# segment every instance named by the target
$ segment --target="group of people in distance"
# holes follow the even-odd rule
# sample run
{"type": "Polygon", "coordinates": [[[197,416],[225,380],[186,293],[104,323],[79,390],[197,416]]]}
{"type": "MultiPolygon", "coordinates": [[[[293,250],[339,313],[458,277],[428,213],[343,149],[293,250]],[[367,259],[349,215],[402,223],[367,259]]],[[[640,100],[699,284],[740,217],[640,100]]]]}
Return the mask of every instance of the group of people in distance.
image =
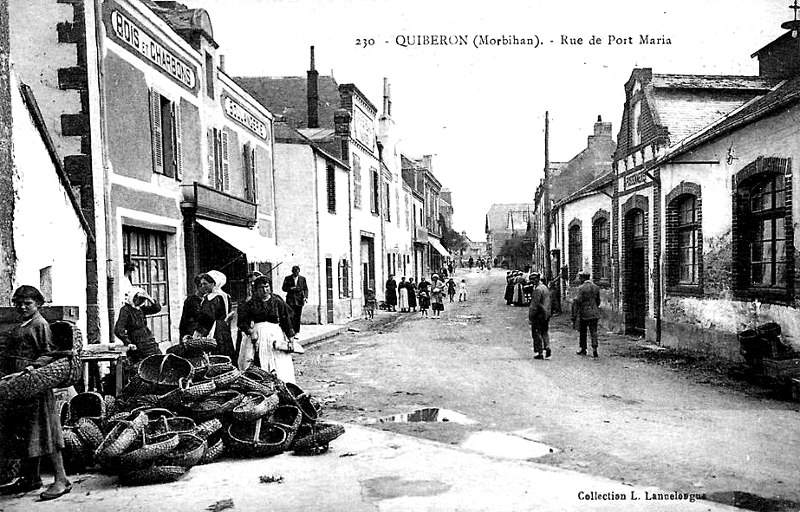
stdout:
{"type": "MultiPolygon", "coordinates": [[[[600,315],[599,307],[601,302],[599,287],[590,280],[590,273],[581,270],[578,274],[579,285],[572,302],[571,316],[573,327],[579,331],[579,347],[577,355],[587,356],[587,331],[591,339],[592,353],[593,357],[599,357],[597,328],[600,315]]],[[[550,291],[541,279],[541,275],[537,272],[531,272],[528,277],[531,287],[529,309],[529,318],[533,347],[535,354],[534,359],[550,359],[552,355],[549,338],[549,323],[551,315],[551,304],[550,291]]]]}
{"type": "MultiPolygon", "coordinates": [[[[433,313],[433,318],[438,318],[444,309],[445,297],[449,297],[449,302],[455,302],[456,293],[458,293],[458,302],[463,302],[467,300],[467,289],[466,280],[462,279],[457,285],[452,276],[446,280],[434,272],[429,283],[423,275],[417,285],[412,278],[401,277],[399,284],[395,279],[393,275],[389,275],[385,287],[385,306],[388,311],[411,312],[416,312],[418,306],[422,316],[428,316],[429,308],[433,313]]],[[[374,290],[368,289],[365,303],[366,315],[368,319],[374,319],[374,310],[377,305],[374,290]]]]}

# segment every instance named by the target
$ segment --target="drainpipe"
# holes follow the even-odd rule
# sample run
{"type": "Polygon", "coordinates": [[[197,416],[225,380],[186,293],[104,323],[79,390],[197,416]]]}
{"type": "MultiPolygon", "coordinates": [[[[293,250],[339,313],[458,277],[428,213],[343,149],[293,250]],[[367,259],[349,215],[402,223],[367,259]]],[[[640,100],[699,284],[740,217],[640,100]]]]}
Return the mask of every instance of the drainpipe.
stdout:
{"type": "MultiPolygon", "coordinates": [[[[380,283],[385,283],[388,279],[388,273],[386,257],[385,222],[385,213],[383,210],[385,203],[383,195],[383,149],[383,144],[379,141],[376,142],[378,150],[379,163],[378,176],[378,199],[379,203],[378,208],[380,222],[381,242],[381,268],[385,271],[381,273],[381,279],[380,283]]],[[[376,293],[378,288],[379,283],[376,283],[376,293]]]]}
{"type": "Polygon", "coordinates": [[[320,250],[320,215],[318,169],[318,156],[316,151],[312,146],[308,146],[312,156],[314,168],[314,180],[313,184],[315,212],[315,253],[317,262],[318,298],[317,314],[319,324],[323,324],[322,307],[323,289],[322,268],[324,262],[320,250]]]}
{"type": "MultiPolygon", "coordinates": [[[[352,186],[352,168],[351,171],[347,173],[348,195],[348,222],[349,244],[350,267],[348,271],[348,290],[350,299],[349,312],[349,317],[352,318],[353,316],[355,293],[355,288],[353,284],[355,272],[354,269],[353,231],[353,202],[351,186],[352,186]]],[[[347,163],[349,163],[349,155],[343,155],[343,160],[347,163]]]]}

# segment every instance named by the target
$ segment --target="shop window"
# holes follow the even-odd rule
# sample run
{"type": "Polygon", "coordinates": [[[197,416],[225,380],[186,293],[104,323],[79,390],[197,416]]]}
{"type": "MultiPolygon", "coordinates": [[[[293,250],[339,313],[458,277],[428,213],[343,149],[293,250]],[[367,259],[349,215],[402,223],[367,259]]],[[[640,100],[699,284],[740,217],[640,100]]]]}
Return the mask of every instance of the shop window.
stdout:
{"type": "Polygon", "coordinates": [[[171,101],[154,90],[150,88],[150,111],[153,164],[153,172],[177,179],[182,179],[182,151],[181,120],[179,104],[171,101]]]}
{"type": "Polygon", "coordinates": [[[147,317],[148,325],[158,343],[170,342],[169,287],[167,245],[167,235],[156,231],[132,228],[123,225],[123,251],[124,261],[131,261],[136,267],[131,278],[132,285],[142,288],[161,305],[161,312],[147,317]]]}
{"type": "Polygon", "coordinates": [[[228,133],[223,130],[213,128],[208,130],[208,151],[209,179],[215,189],[226,192],[229,191],[230,185],[229,141],[228,133]]]}
{"type": "Polygon", "coordinates": [[[788,205],[791,197],[790,164],[789,159],[771,158],[759,158],[740,171],[735,184],[733,233],[734,239],[734,284],[737,295],[763,299],[787,300],[791,298],[794,269],[790,263],[793,259],[793,238],[791,209],[788,205]]]}
{"type": "Polygon", "coordinates": [[[610,253],[609,220],[605,217],[600,217],[595,220],[592,226],[593,267],[592,270],[593,278],[596,282],[605,283],[609,283],[611,278],[610,253]]]}
{"type": "Polygon", "coordinates": [[[327,204],[328,212],[334,214],[336,213],[336,183],[335,168],[333,164],[329,163],[326,166],[326,178],[327,200],[327,204]]]}
{"type": "Polygon", "coordinates": [[[582,262],[582,246],[581,225],[578,223],[570,226],[568,231],[569,269],[569,281],[574,282],[577,277],[577,273],[581,270],[582,262]]]}

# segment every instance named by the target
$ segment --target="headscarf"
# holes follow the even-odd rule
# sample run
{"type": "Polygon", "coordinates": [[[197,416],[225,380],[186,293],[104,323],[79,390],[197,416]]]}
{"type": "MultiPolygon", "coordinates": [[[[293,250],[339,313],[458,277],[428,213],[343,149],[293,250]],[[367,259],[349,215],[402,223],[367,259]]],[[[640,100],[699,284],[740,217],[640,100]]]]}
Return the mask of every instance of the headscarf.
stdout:
{"type": "Polygon", "coordinates": [[[125,302],[136,309],[140,309],[140,305],[135,304],[135,298],[140,294],[146,294],[145,290],[140,287],[132,287],[126,295],[125,302]]]}
{"type": "Polygon", "coordinates": [[[225,306],[226,314],[229,310],[229,299],[227,294],[221,289],[225,284],[227,280],[226,276],[222,273],[216,270],[212,270],[205,273],[215,282],[211,292],[206,295],[206,299],[210,301],[215,297],[218,296],[222,297],[225,306]]]}

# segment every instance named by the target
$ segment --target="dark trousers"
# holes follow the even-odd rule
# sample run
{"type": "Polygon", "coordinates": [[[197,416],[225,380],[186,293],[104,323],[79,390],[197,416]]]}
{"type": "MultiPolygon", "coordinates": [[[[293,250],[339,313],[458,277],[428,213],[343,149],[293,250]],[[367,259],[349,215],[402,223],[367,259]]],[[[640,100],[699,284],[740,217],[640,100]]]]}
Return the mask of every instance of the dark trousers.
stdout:
{"type": "Polygon", "coordinates": [[[590,319],[588,320],[579,320],[579,344],[581,350],[586,350],[587,346],[587,326],[591,337],[591,344],[593,349],[596,350],[598,346],[598,337],[597,333],[598,319],[590,319]]]}
{"type": "Polygon", "coordinates": [[[291,321],[292,327],[296,334],[299,334],[300,330],[300,322],[302,313],[303,305],[289,305],[292,315],[291,321]]]}
{"type": "Polygon", "coordinates": [[[531,331],[533,342],[534,351],[540,353],[550,349],[549,334],[549,319],[538,319],[531,322],[531,331]]]}

